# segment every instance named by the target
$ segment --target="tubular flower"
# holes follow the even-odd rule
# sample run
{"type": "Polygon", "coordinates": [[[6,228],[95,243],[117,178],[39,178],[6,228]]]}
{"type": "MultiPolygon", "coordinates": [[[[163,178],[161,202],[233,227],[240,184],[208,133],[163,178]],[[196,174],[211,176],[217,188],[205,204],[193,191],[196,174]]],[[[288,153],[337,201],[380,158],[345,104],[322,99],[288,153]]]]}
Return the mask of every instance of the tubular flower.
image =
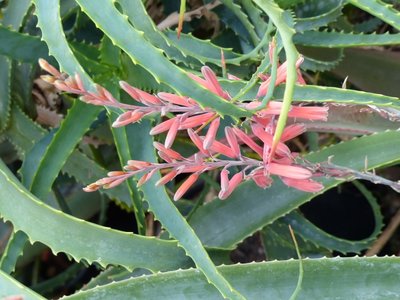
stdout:
{"type": "MultiPolygon", "coordinates": [[[[114,128],[140,121],[144,117],[151,114],[159,114],[166,118],[150,131],[151,136],[166,133],[164,144],[155,141],[154,145],[162,162],[155,163],[133,160],[128,161],[124,171],[116,171],[108,173],[108,177],[98,180],[83,189],[88,192],[95,191],[102,187],[111,188],[120,184],[129,178],[139,176],[138,185],[144,184],[155,174],[161,171],[164,175],[155,185],[163,185],[173,180],[180,174],[188,174],[187,178],[176,191],[174,200],[180,199],[199,178],[202,173],[212,170],[220,170],[221,186],[218,198],[225,199],[231,195],[241,182],[250,180],[263,189],[269,187],[273,183],[272,175],[277,176],[288,186],[307,192],[319,192],[324,187],[319,183],[311,179],[317,175],[309,163],[299,163],[297,159],[298,154],[292,152],[285,143],[306,131],[304,125],[295,123],[286,127],[273,158],[270,154],[276,125],[276,118],[280,113],[283,103],[276,101],[271,101],[243,123],[251,125],[246,129],[228,125],[224,128],[225,138],[218,139],[220,132],[220,116],[211,108],[203,108],[193,98],[164,92],[153,95],[136,88],[123,81],[119,85],[138,104],[129,104],[121,103],[114,98],[111,93],[101,86],[97,86],[96,92],[90,92],[85,89],[78,75],[69,77],[59,72],[42,59],[39,64],[50,74],[42,77],[46,81],[55,85],[59,90],[79,95],[82,101],[95,105],[115,107],[125,110],[113,123],[114,128]],[[183,130],[197,148],[197,152],[187,157],[172,149],[176,136],[183,130]]],[[[201,68],[202,77],[189,73],[190,77],[204,87],[227,101],[231,101],[231,95],[223,89],[213,71],[207,66],[201,68]]],[[[327,119],[328,107],[298,106],[292,105],[288,116],[296,120],[316,120],[323,121],[327,119]]],[[[286,66],[284,62],[278,69],[276,86],[286,80],[286,66]]],[[[271,78],[261,74],[260,78],[265,81],[260,85],[258,95],[265,95],[271,78]]],[[[232,103],[242,108],[251,110],[261,105],[258,100],[245,103],[232,103]]],[[[301,58],[297,63],[297,68],[302,63],[301,58]]]]}

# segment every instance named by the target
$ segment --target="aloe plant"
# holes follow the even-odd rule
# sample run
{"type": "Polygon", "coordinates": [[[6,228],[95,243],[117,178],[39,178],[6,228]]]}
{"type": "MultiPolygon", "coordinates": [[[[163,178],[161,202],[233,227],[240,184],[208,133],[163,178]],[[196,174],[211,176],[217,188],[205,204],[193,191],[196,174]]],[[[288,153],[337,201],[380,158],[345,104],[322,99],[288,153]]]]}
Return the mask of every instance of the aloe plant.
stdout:
{"type": "Polygon", "coordinates": [[[383,193],[365,180],[400,192],[399,178],[386,178],[388,168],[395,168],[400,160],[400,104],[394,80],[374,81],[374,74],[365,75],[365,66],[371,63],[371,73],[396,75],[395,48],[400,42],[398,6],[378,0],[286,1],[260,0],[186,1],[66,0],[60,1],[1,1],[0,35],[0,215],[3,221],[0,225],[0,296],[33,299],[64,297],[68,299],[197,298],[253,299],[260,296],[273,299],[348,298],[397,298],[400,294],[398,286],[399,262],[396,257],[332,257],[352,253],[361,255],[375,243],[382,243],[381,234],[389,217],[383,209],[383,193]],[[335,234],[313,222],[302,205],[327,199],[330,192],[351,189],[343,182],[352,181],[355,189],[370,210],[371,230],[358,240],[335,234]],[[242,247],[251,247],[264,261],[241,265],[254,258],[240,256],[242,247]],[[383,63],[369,53],[390,53],[383,63]],[[343,49],[375,46],[375,50],[343,49]],[[331,74],[351,77],[344,82],[331,74]],[[251,243],[251,236],[263,242],[251,243]],[[127,215],[129,225],[123,225],[127,215]]]}

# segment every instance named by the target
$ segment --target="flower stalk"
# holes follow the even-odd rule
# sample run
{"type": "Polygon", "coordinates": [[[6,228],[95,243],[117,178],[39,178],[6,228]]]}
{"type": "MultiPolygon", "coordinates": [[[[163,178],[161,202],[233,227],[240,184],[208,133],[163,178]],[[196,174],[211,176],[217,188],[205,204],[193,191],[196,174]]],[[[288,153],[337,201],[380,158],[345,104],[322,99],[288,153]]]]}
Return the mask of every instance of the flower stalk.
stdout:
{"type": "MultiPolygon", "coordinates": [[[[164,143],[154,142],[155,147],[162,162],[152,163],[132,160],[128,161],[123,171],[108,172],[108,177],[100,179],[84,188],[88,193],[102,188],[113,188],[133,176],[140,176],[138,185],[144,184],[155,174],[161,171],[164,175],[156,184],[163,185],[173,180],[180,174],[189,174],[176,192],[173,200],[179,200],[199,178],[202,173],[214,170],[220,170],[221,189],[219,193],[219,199],[226,199],[242,182],[251,180],[261,188],[268,188],[273,182],[272,175],[278,176],[287,185],[303,191],[317,192],[323,189],[323,185],[311,179],[317,174],[312,167],[297,160],[298,154],[291,151],[285,143],[303,133],[306,129],[300,122],[283,128],[278,143],[275,139],[279,124],[277,120],[286,104],[276,101],[270,101],[260,109],[260,102],[256,99],[249,102],[233,103],[242,109],[251,110],[257,109],[253,116],[242,122],[249,127],[228,126],[221,128],[220,116],[210,107],[202,108],[193,98],[163,92],[153,95],[136,88],[123,81],[119,85],[138,104],[129,104],[121,103],[114,98],[111,93],[101,86],[96,86],[96,93],[85,90],[78,75],[70,77],[60,73],[46,62],[40,61],[41,66],[50,74],[41,77],[62,91],[79,95],[82,101],[90,104],[108,106],[122,109],[124,111],[111,126],[118,127],[137,122],[149,115],[158,114],[166,118],[149,132],[153,135],[165,134],[164,143]],[[175,139],[182,130],[197,148],[197,152],[185,157],[173,149],[175,139]],[[217,140],[218,130],[223,130],[225,137],[217,140]]],[[[228,101],[232,99],[230,94],[223,89],[213,71],[205,65],[201,70],[203,77],[192,74],[188,75],[210,91],[228,101]]],[[[296,106],[289,105],[288,117],[298,120],[327,120],[328,107],[296,106]]],[[[258,75],[266,81],[260,85],[258,95],[264,96],[270,89],[286,80],[287,67],[285,62],[277,70],[276,80],[262,74],[258,75]]],[[[296,65],[297,69],[301,63],[301,58],[296,65]]]]}

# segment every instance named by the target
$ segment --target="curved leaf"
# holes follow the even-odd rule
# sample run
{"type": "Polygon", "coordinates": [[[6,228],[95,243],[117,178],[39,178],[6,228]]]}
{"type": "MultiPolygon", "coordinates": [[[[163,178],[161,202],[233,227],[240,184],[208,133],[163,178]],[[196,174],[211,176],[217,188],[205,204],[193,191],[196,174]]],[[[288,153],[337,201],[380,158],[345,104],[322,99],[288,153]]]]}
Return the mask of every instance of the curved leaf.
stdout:
{"type": "Polygon", "coordinates": [[[391,5],[379,0],[348,0],[348,2],[373,15],[382,20],[388,24],[392,26],[398,30],[400,30],[400,12],[391,5]]]}
{"type": "MultiPolygon", "coordinates": [[[[298,299],[395,299],[400,297],[400,288],[398,284],[400,277],[400,261],[399,257],[371,258],[354,257],[356,258],[308,259],[303,259],[304,275],[298,299]]],[[[133,278],[113,283],[69,296],[63,299],[130,299],[134,298],[165,299],[222,299],[210,286],[202,276],[194,270],[183,270],[133,278]]],[[[218,267],[218,269],[237,286],[239,291],[248,299],[289,299],[296,286],[298,271],[298,261],[293,259],[288,261],[278,261],[218,267]]]]}
{"type": "Polygon", "coordinates": [[[303,17],[303,16],[296,18],[296,23],[295,27],[297,32],[300,32],[308,30],[316,29],[320,27],[324,26],[335,20],[337,17],[341,15],[341,11],[343,6],[343,0],[335,0],[331,1],[314,1],[308,2],[299,8],[297,12],[299,15],[303,12],[308,14],[311,11],[317,11],[317,15],[303,17]]]}
{"type": "Polygon", "coordinates": [[[372,34],[335,32],[331,32],[323,31],[325,32],[313,31],[306,31],[303,33],[297,33],[293,39],[294,43],[301,45],[316,47],[339,48],[349,47],[368,46],[372,46],[395,45],[400,44],[400,33],[392,34],[387,33],[383,34],[372,34]]]}
{"type": "Polygon", "coordinates": [[[142,267],[155,271],[172,269],[187,266],[189,261],[182,250],[178,248],[176,241],[165,241],[150,237],[145,237],[115,230],[84,221],[63,213],[44,204],[25,189],[9,170],[1,160],[0,163],[0,180],[3,184],[0,190],[0,213],[4,219],[12,222],[15,231],[22,230],[27,234],[31,243],[38,241],[50,247],[54,253],[63,252],[68,253],[77,261],[84,259],[90,263],[96,262],[105,268],[108,264],[119,265],[131,270],[137,267],[142,267]],[[21,217],[22,216],[29,216],[29,218],[21,217]]]}
{"type": "Polygon", "coordinates": [[[1,299],[24,299],[29,300],[46,299],[41,296],[23,285],[12,277],[0,270],[0,295],[1,299]],[[16,298],[11,298],[13,296],[16,298]]]}
{"type": "Polygon", "coordinates": [[[48,50],[46,44],[44,43],[37,37],[32,36],[16,32],[10,29],[0,26],[0,54],[4,55],[16,60],[26,62],[32,63],[36,63],[39,57],[48,58],[48,50]]]}

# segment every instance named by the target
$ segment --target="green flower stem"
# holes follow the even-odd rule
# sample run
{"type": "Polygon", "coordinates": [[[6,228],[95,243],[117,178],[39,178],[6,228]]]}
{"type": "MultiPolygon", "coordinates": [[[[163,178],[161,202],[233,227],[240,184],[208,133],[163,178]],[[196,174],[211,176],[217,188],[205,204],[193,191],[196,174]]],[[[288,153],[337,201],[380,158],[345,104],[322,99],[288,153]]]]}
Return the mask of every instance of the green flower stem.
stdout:
{"type": "Polygon", "coordinates": [[[296,61],[299,55],[295,46],[292,41],[293,36],[296,31],[285,23],[283,16],[284,11],[279,8],[272,0],[254,0],[254,2],[260,6],[273,22],[279,32],[287,58],[287,72],[286,85],[283,100],[283,106],[278,121],[272,144],[270,157],[272,158],[285,127],[294,92],[294,88],[297,76],[296,71],[296,61]]]}

